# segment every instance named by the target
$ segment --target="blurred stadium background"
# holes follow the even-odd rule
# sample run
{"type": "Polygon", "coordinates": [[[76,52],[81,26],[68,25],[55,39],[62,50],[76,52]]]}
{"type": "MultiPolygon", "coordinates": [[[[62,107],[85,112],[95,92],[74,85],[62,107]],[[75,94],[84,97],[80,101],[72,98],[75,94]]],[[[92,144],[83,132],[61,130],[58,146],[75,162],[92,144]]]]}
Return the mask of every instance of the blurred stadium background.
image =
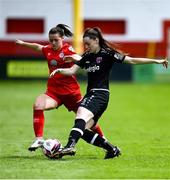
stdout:
{"type": "MultiPolygon", "coordinates": [[[[75,34],[75,39],[67,39],[71,44],[72,42],[74,47],[80,54],[81,40],[81,32],[86,28],[92,26],[99,26],[103,32],[105,37],[108,41],[117,43],[123,51],[132,56],[148,57],[153,58],[159,58],[170,57],[170,0],[85,0],[31,0],[27,1],[21,0],[0,0],[0,73],[0,79],[28,79],[41,78],[46,79],[48,76],[48,72],[46,62],[43,56],[35,52],[15,45],[14,40],[18,39],[45,44],[48,43],[48,33],[49,29],[59,23],[63,23],[69,25],[75,34]]],[[[117,81],[131,81],[140,82],[163,81],[170,82],[170,69],[165,70],[161,65],[142,65],[138,66],[122,65],[116,65],[112,73],[111,79],[117,81]]]]}

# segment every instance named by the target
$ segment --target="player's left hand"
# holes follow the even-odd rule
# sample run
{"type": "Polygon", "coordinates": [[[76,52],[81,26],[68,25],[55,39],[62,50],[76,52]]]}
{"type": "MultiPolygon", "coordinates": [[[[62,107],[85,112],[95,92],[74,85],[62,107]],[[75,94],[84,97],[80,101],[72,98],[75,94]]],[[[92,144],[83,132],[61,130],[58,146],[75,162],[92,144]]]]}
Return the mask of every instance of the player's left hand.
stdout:
{"type": "Polygon", "coordinates": [[[164,66],[162,67],[168,68],[168,59],[166,58],[164,59],[162,59],[156,60],[157,65],[158,64],[162,64],[164,66]]]}

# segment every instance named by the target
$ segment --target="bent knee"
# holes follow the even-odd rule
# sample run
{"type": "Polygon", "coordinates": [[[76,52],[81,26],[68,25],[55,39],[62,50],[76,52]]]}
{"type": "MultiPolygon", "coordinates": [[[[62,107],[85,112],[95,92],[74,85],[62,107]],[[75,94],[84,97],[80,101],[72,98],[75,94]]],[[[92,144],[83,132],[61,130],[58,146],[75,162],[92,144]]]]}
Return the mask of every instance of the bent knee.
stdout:
{"type": "Polygon", "coordinates": [[[46,107],[42,104],[38,102],[35,102],[33,105],[33,109],[36,110],[44,110],[45,108],[46,107]]]}
{"type": "Polygon", "coordinates": [[[48,110],[56,108],[58,105],[58,104],[55,100],[48,96],[43,94],[44,95],[40,95],[39,98],[38,96],[33,106],[33,109],[38,110],[48,110]]]}
{"type": "Polygon", "coordinates": [[[44,95],[41,95],[37,97],[34,104],[33,105],[33,109],[36,110],[44,110],[45,108],[45,99],[44,95]]]}

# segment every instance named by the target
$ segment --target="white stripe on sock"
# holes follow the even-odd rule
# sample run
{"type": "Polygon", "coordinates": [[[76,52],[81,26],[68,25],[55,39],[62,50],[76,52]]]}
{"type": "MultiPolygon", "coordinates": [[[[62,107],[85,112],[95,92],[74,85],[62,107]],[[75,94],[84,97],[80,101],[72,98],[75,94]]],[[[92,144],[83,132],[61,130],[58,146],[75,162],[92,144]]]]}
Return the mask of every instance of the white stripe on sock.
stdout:
{"type": "Polygon", "coordinates": [[[95,134],[90,143],[91,144],[93,144],[98,135],[99,134],[95,134]]]}
{"type": "Polygon", "coordinates": [[[72,130],[80,132],[80,133],[83,137],[84,132],[80,129],[78,128],[73,128],[72,127],[71,132],[72,130]]]}

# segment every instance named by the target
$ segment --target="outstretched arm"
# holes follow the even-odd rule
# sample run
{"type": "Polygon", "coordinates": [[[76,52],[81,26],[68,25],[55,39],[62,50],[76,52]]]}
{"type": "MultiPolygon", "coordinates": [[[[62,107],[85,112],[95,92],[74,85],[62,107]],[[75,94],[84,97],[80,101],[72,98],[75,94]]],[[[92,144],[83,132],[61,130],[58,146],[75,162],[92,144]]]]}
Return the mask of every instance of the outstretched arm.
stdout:
{"type": "Polygon", "coordinates": [[[168,59],[167,58],[163,59],[157,59],[143,58],[134,58],[129,56],[125,56],[125,58],[124,62],[130,64],[161,64],[166,68],[168,68],[168,59]]]}
{"type": "Polygon", "coordinates": [[[79,68],[79,66],[75,64],[70,68],[60,68],[53,71],[50,75],[50,77],[54,76],[57,72],[58,73],[65,75],[70,76],[76,73],[79,68]]]}
{"type": "Polygon", "coordinates": [[[69,63],[70,62],[74,62],[79,61],[82,57],[81,56],[77,54],[72,54],[74,55],[66,55],[64,58],[65,62],[69,63]]]}
{"type": "Polygon", "coordinates": [[[39,44],[35,43],[31,43],[20,40],[16,40],[15,43],[24,47],[32,49],[38,51],[42,51],[42,48],[43,46],[39,44]]]}

